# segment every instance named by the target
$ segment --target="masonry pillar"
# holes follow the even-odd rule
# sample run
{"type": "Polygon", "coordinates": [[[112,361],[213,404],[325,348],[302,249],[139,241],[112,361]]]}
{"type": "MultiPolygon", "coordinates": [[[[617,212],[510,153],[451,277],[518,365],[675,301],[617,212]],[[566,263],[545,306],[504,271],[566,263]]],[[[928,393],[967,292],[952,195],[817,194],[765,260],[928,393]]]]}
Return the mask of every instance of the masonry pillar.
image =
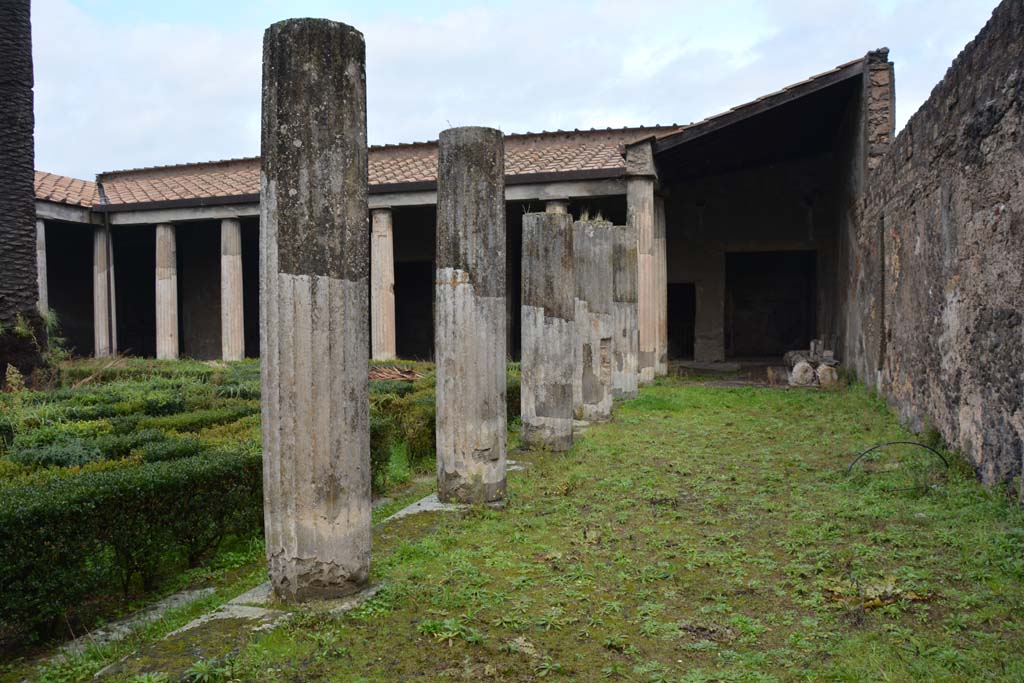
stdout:
{"type": "Polygon", "coordinates": [[[612,397],[626,399],[635,397],[638,392],[638,355],[639,333],[637,323],[637,243],[635,229],[631,226],[616,226],[613,230],[613,260],[612,329],[613,333],[612,354],[612,397]]]}
{"type": "Polygon", "coordinates": [[[243,360],[245,353],[243,276],[241,248],[241,224],[238,218],[230,218],[221,220],[221,314],[222,358],[227,361],[243,360]]]}
{"type": "Polygon", "coordinates": [[[522,441],[525,446],[546,448],[555,451],[567,451],[572,444],[574,355],[575,280],[574,276],[572,219],[565,213],[546,212],[523,215],[522,248],[521,360],[521,399],[522,441]]]}
{"type": "Polygon", "coordinates": [[[176,241],[175,227],[171,224],[157,224],[156,229],[156,289],[155,293],[156,313],[156,351],[158,359],[177,359],[179,355],[178,322],[178,297],[177,274],[176,241]]]}
{"type": "Polygon", "coordinates": [[[612,405],[611,377],[612,361],[612,224],[601,219],[575,222],[573,252],[575,268],[575,363],[573,387],[574,413],[577,419],[592,421],[606,420],[610,417],[612,405]]]}
{"type": "Polygon", "coordinates": [[[506,239],[503,134],[498,130],[476,127],[446,129],[439,136],[435,306],[436,400],[436,430],[438,493],[441,500],[471,503],[497,502],[504,498],[506,470],[506,239]]]}
{"type": "Polygon", "coordinates": [[[109,232],[104,227],[94,227],[93,254],[93,311],[94,333],[94,355],[98,358],[108,357],[116,353],[116,319],[113,305],[114,297],[113,281],[114,277],[112,255],[109,232]]]}
{"type": "Polygon", "coordinates": [[[392,212],[389,207],[371,211],[371,289],[370,293],[372,358],[377,359],[390,359],[396,357],[396,327],[394,287],[395,283],[392,212]]]}
{"type": "Polygon", "coordinates": [[[654,194],[656,175],[650,142],[640,142],[628,147],[626,154],[627,176],[627,223],[636,231],[638,243],[638,309],[639,344],[638,364],[641,384],[654,380],[657,354],[657,286],[655,248],[655,209],[654,194]]]}
{"type": "Polygon", "coordinates": [[[38,310],[43,316],[47,315],[49,310],[48,303],[48,294],[46,250],[45,223],[43,219],[36,219],[36,254],[37,274],[38,296],[38,310]]]}
{"type": "Polygon", "coordinates": [[[568,209],[569,203],[568,199],[553,199],[547,201],[545,204],[545,212],[549,213],[564,214],[568,214],[568,209]]]}
{"type": "Polygon", "coordinates": [[[368,397],[369,299],[368,151],[366,137],[365,45],[362,33],[345,24],[320,19],[296,19],[275,23],[265,31],[263,51],[261,207],[261,275],[262,421],[266,550],[272,586],[280,597],[296,600],[337,597],[360,589],[368,580],[371,544],[371,488],[368,397]]]}

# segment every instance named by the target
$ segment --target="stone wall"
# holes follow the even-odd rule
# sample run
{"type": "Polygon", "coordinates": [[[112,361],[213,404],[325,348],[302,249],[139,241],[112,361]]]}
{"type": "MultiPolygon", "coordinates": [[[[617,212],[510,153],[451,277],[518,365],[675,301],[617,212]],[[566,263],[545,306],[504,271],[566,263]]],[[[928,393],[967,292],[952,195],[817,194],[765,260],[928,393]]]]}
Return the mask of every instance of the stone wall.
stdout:
{"type": "MultiPolygon", "coordinates": [[[[868,177],[851,263],[847,339],[854,367],[866,382],[876,381],[910,428],[936,427],[950,446],[961,451],[972,463],[982,481],[991,484],[1007,480],[1020,473],[1024,422],[1024,94],[1024,0],[1004,0],[975,40],[963,51],[884,156],[875,155],[870,101],[866,110],[867,162],[876,167],[868,177]]],[[[875,86],[875,74],[869,70],[866,87],[875,86]]]]}

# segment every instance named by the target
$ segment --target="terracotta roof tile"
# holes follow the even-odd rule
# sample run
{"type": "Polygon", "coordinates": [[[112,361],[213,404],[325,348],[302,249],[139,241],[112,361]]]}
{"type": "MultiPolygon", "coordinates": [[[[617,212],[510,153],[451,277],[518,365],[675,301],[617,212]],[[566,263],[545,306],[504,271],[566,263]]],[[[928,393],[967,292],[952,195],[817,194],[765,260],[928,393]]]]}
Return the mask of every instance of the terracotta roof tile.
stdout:
{"type": "Polygon", "coordinates": [[[35,196],[37,200],[47,201],[81,207],[90,207],[99,201],[97,184],[93,182],[36,170],[35,175],[35,196]]]}
{"type": "MultiPolygon", "coordinates": [[[[259,157],[108,172],[99,176],[106,202],[113,205],[176,200],[193,200],[223,197],[245,197],[259,194],[259,157]]],[[[624,144],[646,136],[671,132],[679,128],[675,124],[668,126],[579,131],[561,131],[506,135],[506,176],[598,170],[613,171],[626,168],[620,150],[624,144]]],[[[436,141],[370,147],[369,182],[371,186],[436,181],[437,160],[436,141]]]]}

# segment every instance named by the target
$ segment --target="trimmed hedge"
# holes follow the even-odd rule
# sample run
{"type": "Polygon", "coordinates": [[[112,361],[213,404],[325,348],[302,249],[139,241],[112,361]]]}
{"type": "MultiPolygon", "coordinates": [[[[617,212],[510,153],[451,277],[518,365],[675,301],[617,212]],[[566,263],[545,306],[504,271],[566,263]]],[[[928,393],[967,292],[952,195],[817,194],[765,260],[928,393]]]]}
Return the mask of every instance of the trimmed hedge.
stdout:
{"type": "Polygon", "coordinates": [[[123,458],[130,454],[133,450],[150,443],[167,440],[168,436],[158,429],[145,429],[124,434],[102,434],[93,438],[69,437],[40,446],[27,448],[13,448],[7,457],[15,463],[31,467],[64,466],[79,466],[90,462],[123,458]]]}
{"type": "Polygon", "coordinates": [[[176,560],[193,564],[229,533],[250,534],[261,528],[262,459],[251,455],[216,454],[93,472],[31,484],[5,486],[0,497],[0,629],[45,630],[88,597],[120,588],[126,591],[135,577],[141,578],[144,587],[151,588],[159,567],[176,560]]]}

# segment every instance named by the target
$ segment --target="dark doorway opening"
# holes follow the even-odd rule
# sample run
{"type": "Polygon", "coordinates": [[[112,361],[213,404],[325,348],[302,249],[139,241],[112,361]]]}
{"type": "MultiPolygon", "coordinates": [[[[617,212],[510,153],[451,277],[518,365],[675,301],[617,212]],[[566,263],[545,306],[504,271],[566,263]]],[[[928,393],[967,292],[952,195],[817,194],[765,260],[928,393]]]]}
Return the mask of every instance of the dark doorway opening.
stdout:
{"type": "Polygon", "coordinates": [[[192,223],[183,223],[175,226],[176,239],[180,350],[184,357],[205,360],[219,359],[221,354],[220,267],[220,222],[204,221],[192,223]]]}
{"type": "Polygon", "coordinates": [[[816,251],[811,251],[728,253],[726,260],[725,343],[727,356],[734,358],[757,358],[782,356],[787,350],[808,348],[816,329],[816,251]]]}
{"type": "Polygon", "coordinates": [[[396,350],[399,358],[414,360],[433,360],[434,340],[434,266],[432,262],[396,262],[395,267],[396,350]]]}
{"type": "Polygon", "coordinates": [[[245,357],[250,358],[258,358],[260,354],[260,322],[259,315],[260,311],[259,276],[259,224],[258,219],[245,219],[242,223],[242,260],[243,282],[243,303],[245,350],[245,357]]]}
{"type": "MultiPolygon", "coordinates": [[[[56,313],[67,347],[79,356],[92,356],[94,346],[93,305],[93,226],[46,221],[48,297],[50,310],[56,313]]],[[[115,278],[117,273],[115,263],[115,278]]]]}
{"type": "Polygon", "coordinates": [[[117,338],[120,353],[134,356],[151,357],[156,356],[155,269],[155,231],[151,226],[141,227],[120,227],[113,230],[113,238],[117,307],[117,338]]]}
{"type": "Polygon", "coordinates": [[[694,283],[669,283],[668,288],[667,299],[668,331],[668,354],[670,359],[679,360],[692,360],[694,356],[695,324],[696,316],[696,295],[694,283]]]}

